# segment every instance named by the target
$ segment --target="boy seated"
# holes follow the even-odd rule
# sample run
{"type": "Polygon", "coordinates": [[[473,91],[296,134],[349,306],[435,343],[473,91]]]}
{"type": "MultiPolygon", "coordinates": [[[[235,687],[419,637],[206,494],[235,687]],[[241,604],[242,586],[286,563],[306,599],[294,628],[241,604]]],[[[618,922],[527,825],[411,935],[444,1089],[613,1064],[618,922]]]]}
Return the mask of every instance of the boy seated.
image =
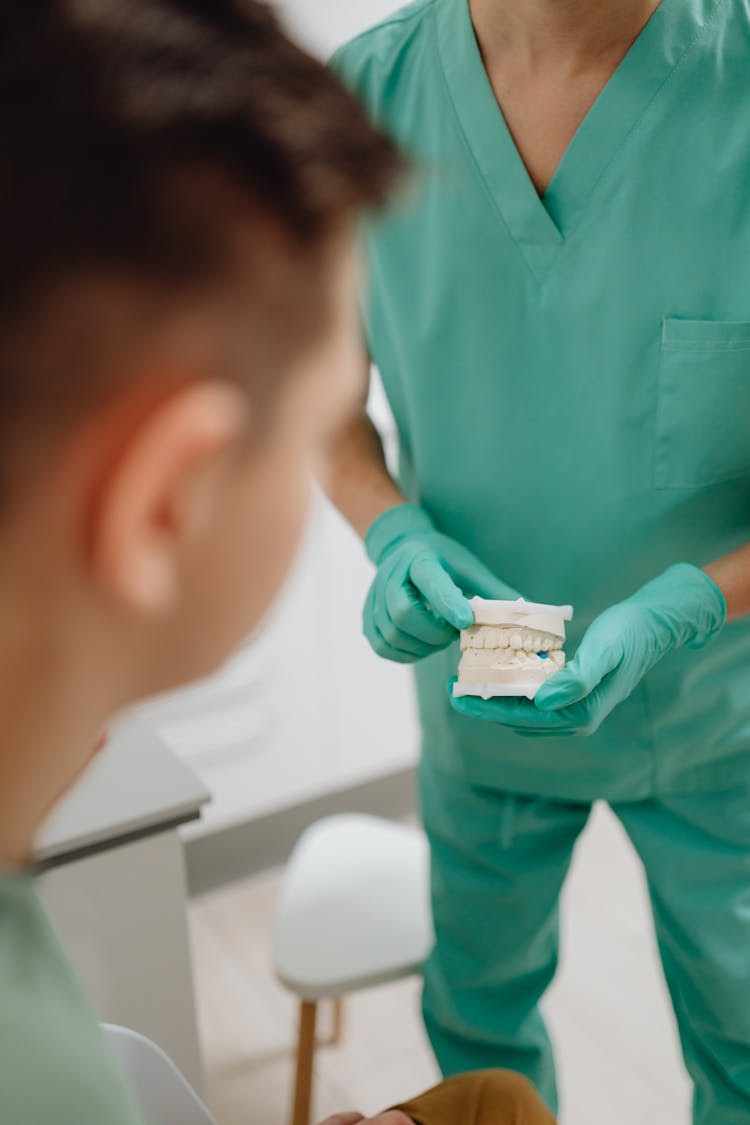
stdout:
{"type": "Polygon", "coordinates": [[[140,1119],[35,895],[29,865],[34,835],[51,805],[75,780],[109,715],[138,699],[210,672],[257,623],[275,594],[295,551],[319,454],[358,396],[358,281],[353,229],[359,213],[383,205],[402,170],[400,157],[328,71],[286,40],[265,5],[215,0],[8,0],[0,9],[0,243],[0,715],[0,1120],[18,1125],[133,1125],[140,1119]]]}

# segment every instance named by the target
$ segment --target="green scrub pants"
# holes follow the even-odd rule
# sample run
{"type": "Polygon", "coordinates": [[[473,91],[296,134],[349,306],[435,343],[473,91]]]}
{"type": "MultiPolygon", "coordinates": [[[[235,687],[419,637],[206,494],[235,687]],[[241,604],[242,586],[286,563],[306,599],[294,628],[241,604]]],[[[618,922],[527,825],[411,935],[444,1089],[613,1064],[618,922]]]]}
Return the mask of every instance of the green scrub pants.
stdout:
{"type": "MultiPolygon", "coordinates": [[[[558,902],[576,840],[587,821],[592,805],[519,796],[473,786],[458,777],[440,774],[423,761],[420,780],[422,811],[432,851],[432,895],[437,943],[425,969],[424,1017],[433,1048],[444,1075],[491,1067],[513,1068],[529,1077],[553,1111],[557,1109],[553,1054],[538,1004],[555,973],[558,954],[558,902]]],[[[666,796],[612,806],[645,866],[663,967],[677,1018],[686,1066],[694,1083],[694,1125],[746,1125],[750,1120],[750,784],[742,789],[688,796],[666,796]]]]}

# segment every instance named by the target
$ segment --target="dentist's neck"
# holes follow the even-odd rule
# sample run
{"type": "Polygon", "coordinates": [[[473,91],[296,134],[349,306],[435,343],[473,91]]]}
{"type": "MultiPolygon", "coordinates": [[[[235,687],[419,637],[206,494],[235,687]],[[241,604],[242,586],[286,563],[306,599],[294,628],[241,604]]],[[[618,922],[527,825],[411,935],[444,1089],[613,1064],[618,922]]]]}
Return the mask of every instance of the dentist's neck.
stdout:
{"type": "Polygon", "coordinates": [[[548,67],[569,69],[573,73],[613,58],[619,61],[659,5],[659,0],[469,0],[472,20],[485,63],[495,63],[501,58],[512,59],[515,65],[531,72],[548,67]]]}

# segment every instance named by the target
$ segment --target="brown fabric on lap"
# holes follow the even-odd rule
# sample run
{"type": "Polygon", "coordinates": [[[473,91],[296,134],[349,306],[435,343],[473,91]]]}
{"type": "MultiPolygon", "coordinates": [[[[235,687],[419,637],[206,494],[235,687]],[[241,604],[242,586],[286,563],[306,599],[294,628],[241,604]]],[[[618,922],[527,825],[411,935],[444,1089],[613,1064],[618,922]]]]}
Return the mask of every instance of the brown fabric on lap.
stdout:
{"type": "Polygon", "coordinates": [[[555,1119],[527,1079],[518,1073],[505,1070],[487,1070],[453,1077],[421,1095],[393,1108],[401,1110],[417,1125],[555,1125],[555,1119]]]}

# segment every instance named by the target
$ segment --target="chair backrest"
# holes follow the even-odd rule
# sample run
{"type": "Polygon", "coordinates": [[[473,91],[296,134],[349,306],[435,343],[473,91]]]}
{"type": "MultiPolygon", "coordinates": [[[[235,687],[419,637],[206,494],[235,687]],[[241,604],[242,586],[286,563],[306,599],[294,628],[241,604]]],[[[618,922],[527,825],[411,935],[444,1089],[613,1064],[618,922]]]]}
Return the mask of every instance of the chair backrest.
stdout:
{"type": "Polygon", "coordinates": [[[119,1026],[103,1024],[102,1028],[132,1090],[147,1125],[216,1125],[215,1120],[176,1066],[163,1050],[150,1040],[136,1032],[119,1026]]]}

